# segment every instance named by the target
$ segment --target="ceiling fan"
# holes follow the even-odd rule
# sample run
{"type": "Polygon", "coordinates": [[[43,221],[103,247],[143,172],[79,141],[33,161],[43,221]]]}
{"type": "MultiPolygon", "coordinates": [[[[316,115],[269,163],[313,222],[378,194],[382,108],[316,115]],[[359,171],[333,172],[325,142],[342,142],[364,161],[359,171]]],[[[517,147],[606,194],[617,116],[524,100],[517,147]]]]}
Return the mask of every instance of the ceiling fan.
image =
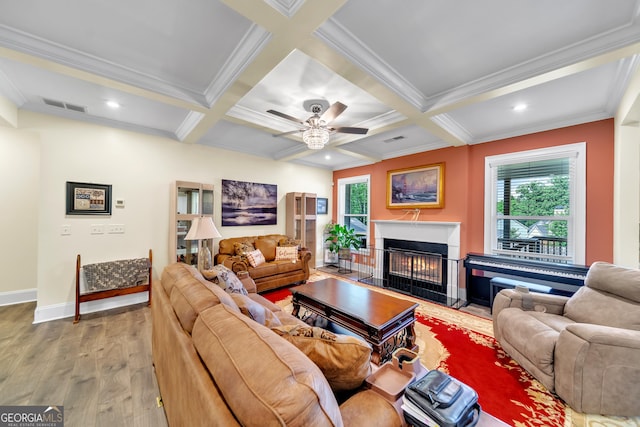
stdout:
{"type": "Polygon", "coordinates": [[[340,102],[336,102],[329,107],[329,103],[326,100],[318,99],[304,101],[303,106],[305,110],[314,114],[304,121],[281,112],[273,110],[268,110],[267,112],[304,126],[302,129],[291,131],[273,135],[275,137],[301,132],[303,140],[310,149],[322,149],[329,140],[329,136],[334,133],[365,134],[368,132],[368,128],[352,127],[331,127],[330,123],[342,113],[348,107],[340,102]]]}

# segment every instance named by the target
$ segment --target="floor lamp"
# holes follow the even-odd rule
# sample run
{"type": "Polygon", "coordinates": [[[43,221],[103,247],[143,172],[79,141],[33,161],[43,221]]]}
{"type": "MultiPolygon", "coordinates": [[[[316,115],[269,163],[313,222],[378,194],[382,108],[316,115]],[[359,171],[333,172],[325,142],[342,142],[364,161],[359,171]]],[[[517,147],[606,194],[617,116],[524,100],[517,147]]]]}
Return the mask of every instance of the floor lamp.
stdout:
{"type": "Polygon", "coordinates": [[[211,217],[200,217],[193,219],[191,227],[184,240],[197,240],[202,241],[202,244],[198,254],[198,269],[201,273],[212,269],[213,268],[211,251],[206,243],[206,239],[218,238],[222,236],[217,229],[211,217]]]}

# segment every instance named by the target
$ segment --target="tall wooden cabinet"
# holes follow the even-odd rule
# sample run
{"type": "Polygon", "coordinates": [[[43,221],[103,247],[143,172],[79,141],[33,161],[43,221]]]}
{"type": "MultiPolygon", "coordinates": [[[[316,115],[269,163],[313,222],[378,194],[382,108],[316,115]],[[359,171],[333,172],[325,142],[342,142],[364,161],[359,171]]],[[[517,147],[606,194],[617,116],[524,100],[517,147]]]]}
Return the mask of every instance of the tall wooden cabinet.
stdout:
{"type": "MultiPolygon", "coordinates": [[[[169,253],[171,262],[178,261],[197,266],[198,241],[184,240],[191,226],[192,220],[197,217],[204,216],[208,216],[213,217],[213,185],[201,183],[181,181],[176,181],[172,186],[171,194],[170,235],[170,242],[169,253]]],[[[213,252],[213,242],[210,238],[207,243],[212,254],[213,252]]]]}
{"type": "Polygon", "coordinates": [[[286,194],[286,234],[290,237],[300,241],[302,246],[307,248],[311,253],[311,260],[309,264],[310,268],[315,268],[316,258],[316,208],[317,196],[313,193],[304,193],[295,192],[286,194]]]}

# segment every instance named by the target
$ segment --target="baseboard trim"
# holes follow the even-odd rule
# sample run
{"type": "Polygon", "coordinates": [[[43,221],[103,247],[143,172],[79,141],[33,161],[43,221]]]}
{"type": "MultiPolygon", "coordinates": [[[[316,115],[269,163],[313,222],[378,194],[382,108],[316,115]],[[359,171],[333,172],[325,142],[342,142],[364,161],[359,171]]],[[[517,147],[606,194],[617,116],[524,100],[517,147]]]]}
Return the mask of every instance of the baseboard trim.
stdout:
{"type": "MultiPolygon", "coordinates": [[[[86,314],[142,303],[148,301],[148,291],[139,293],[113,297],[108,299],[85,302],[80,305],[80,314],[86,314]]],[[[35,311],[34,316],[34,324],[55,320],[71,317],[75,316],[75,302],[68,302],[66,303],[54,304],[42,307],[38,306],[35,311]]]]}
{"type": "Polygon", "coordinates": [[[0,293],[0,306],[12,305],[17,304],[36,301],[37,299],[37,288],[23,290],[13,291],[0,293]]]}
{"type": "Polygon", "coordinates": [[[7,305],[21,304],[25,302],[30,302],[38,300],[38,290],[35,288],[32,289],[24,289],[19,291],[15,291],[5,292],[0,293],[0,306],[7,305]]]}

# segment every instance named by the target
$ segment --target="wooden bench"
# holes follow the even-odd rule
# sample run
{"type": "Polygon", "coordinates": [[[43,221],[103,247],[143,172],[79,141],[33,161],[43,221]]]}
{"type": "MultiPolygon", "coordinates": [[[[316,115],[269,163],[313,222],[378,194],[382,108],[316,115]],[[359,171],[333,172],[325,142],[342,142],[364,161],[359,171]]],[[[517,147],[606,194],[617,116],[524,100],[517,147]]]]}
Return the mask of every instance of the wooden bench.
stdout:
{"type": "Polygon", "coordinates": [[[76,294],[74,323],[78,323],[80,319],[80,303],[148,291],[148,304],[151,305],[152,269],[152,252],[150,248],[148,258],[129,259],[104,262],[82,266],[80,253],[77,255],[76,268],[76,294]],[[87,288],[85,292],[81,292],[81,272],[85,273],[87,288]]]}

